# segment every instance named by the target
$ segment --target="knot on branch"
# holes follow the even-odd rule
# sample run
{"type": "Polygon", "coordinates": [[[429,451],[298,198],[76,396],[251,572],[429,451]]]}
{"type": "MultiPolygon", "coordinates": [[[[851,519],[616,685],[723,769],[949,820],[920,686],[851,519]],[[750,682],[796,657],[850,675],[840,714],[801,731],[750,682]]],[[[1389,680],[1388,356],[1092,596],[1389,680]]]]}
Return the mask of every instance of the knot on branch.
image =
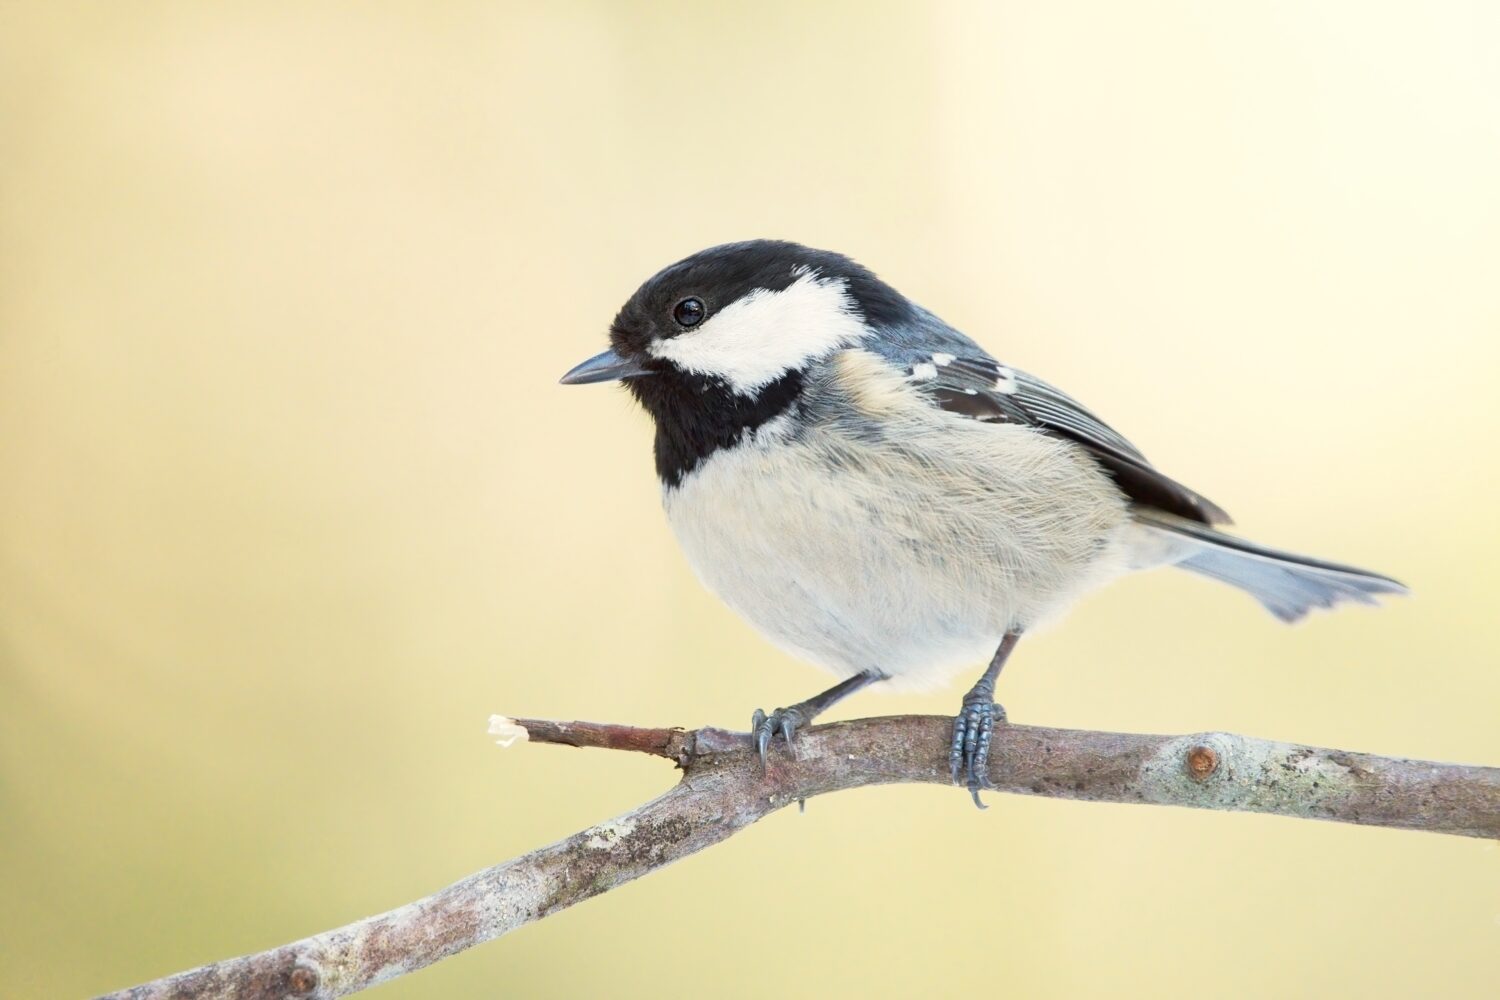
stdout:
{"type": "Polygon", "coordinates": [[[1189,776],[1195,781],[1202,782],[1212,775],[1218,767],[1219,759],[1217,752],[1210,746],[1200,744],[1193,747],[1187,752],[1186,765],[1189,776]]]}
{"type": "Polygon", "coordinates": [[[306,959],[298,961],[289,974],[288,979],[288,988],[293,997],[301,997],[313,994],[319,988],[321,977],[318,969],[306,959]]]}

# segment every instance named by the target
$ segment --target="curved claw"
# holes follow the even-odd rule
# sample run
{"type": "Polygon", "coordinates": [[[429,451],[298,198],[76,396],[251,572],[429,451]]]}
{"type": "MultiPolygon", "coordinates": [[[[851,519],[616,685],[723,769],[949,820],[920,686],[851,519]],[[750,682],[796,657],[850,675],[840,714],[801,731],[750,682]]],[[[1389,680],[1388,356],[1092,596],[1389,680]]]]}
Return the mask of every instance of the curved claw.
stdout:
{"type": "Polygon", "coordinates": [[[751,733],[754,741],[764,770],[767,764],[768,756],[768,749],[772,731],[768,724],[768,716],[758,707],[752,714],[751,733]]]}
{"type": "Polygon", "coordinates": [[[780,717],[780,731],[790,751],[794,747],[794,738],[797,728],[801,723],[800,713],[793,710],[782,710],[777,713],[780,717]]]}
{"type": "Polygon", "coordinates": [[[982,810],[989,808],[981,801],[980,794],[981,790],[992,790],[994,786],[989,777],[987,769],[987,756],[983,762],[977,764],[973,772],[969,775],[966,786],[972,797],[976,807],[982,810]]]}

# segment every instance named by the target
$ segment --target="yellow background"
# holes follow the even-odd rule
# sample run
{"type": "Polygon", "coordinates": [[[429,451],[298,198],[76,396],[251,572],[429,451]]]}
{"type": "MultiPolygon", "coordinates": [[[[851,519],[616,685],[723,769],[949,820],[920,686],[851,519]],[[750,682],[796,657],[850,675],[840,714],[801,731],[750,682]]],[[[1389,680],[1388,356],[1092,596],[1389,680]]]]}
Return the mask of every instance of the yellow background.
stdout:
{"type": "MultiPolygon", "coordinates": [[[[778,654],[697,587],[659,516],[647,421],[617,388],[559,388],[559,373],[600,348],[612,312],[654,269],[704,245],[765,234],[850,252],[1011,362],[1067,387],[1261,540],[1386,571],[1413,584],[1415,598],[1282,627],[1240,595],[1176,573],[1144,575],[1091,598],[1058,629],[1023,644],[1000,692],[1017,721],[1162,733],[1214,728],[1398,755],[1500,764],[1497,375],[1500,359],[1500,10],[1494,3],[623,4],[256,3],[5,3],[0,18],[0,996],[78,996],[293,939],[397,904],[630,807],[670,784],[671,769],[651,759],[489,743],[489,712],[662,724],[731,724],[822,688],[827,678],[778,654]]],[[[383,997],[762,996],[1494,996],[1500,967],[1500,852],[1479,841],[1261,817],[999,797],[983,815],[957,790],[923,787],[845,793],[775,817],[709,853],[383,989],[383,997]]],[[[960,687],[926,696],[857,696],[838,715],[953,711],[960,687]]]]}

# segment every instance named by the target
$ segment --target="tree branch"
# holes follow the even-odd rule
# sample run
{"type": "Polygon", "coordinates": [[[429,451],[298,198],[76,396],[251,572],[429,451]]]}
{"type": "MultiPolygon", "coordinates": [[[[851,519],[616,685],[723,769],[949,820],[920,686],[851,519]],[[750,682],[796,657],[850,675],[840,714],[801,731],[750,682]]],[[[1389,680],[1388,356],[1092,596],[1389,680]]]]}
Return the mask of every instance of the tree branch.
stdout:
{"type": "MultiPolygon", "coordinates": [[[[798,736],[795,755],[777,745],[764,774],[747,735],[708,728],[691,731],[522,719],[504,720],[494,732],[539,742],[642,752],[674,760],[684,773],[675,788],[629,813],[472,876],[406,906],[262,953],[226,960],[113,994],[115,1000],[319,998],[343,996],[415,970],[602,893],[727,838],[786,804],[843,789],[894,783],[948,783],[949,718],[911,716],[868,719],[814,727],[798,736]]],[[[997,725],[989,774],[997,791],[1094,801],[1145,803],[1255,812],[1500,839],[1500,769],[1408,760],[1274,742],[1223,733],[1169,737],[997,725]]]]}

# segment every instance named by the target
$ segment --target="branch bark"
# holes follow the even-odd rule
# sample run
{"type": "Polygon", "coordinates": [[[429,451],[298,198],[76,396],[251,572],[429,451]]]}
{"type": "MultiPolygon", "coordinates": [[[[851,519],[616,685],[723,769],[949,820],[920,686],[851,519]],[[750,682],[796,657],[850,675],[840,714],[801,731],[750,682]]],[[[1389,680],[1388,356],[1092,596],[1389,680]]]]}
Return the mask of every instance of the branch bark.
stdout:
{"type": "MultiPolygon", "coordinates": [[[[793,802],[844,789],[889,783],[949,783],[947,753],[951,719],[906,715],[815,726],[798,736],[795,754],[777,745],[764,773],[746,734],[708,728],[691,731],[523,719],[505,720],[514,734],[536,742],[643,752],[673,760],[683,772],[680,782],[665,794],[622,816],[461,880],[420,901],[265,952],[229,959],[112,994],[113,1000],[331,998],[349,994],[415,970],[602,893],[727,838],[761,818],[793,802]]],[[[1142,803],[1253,812],[1500,839],[1500,769],[1400,759],[1283,743],[1217,732],[1175,737],[1108,733],[1009,725],[996,727],[989,774],[997,791],[1093,801],[1142,803]]]]}

